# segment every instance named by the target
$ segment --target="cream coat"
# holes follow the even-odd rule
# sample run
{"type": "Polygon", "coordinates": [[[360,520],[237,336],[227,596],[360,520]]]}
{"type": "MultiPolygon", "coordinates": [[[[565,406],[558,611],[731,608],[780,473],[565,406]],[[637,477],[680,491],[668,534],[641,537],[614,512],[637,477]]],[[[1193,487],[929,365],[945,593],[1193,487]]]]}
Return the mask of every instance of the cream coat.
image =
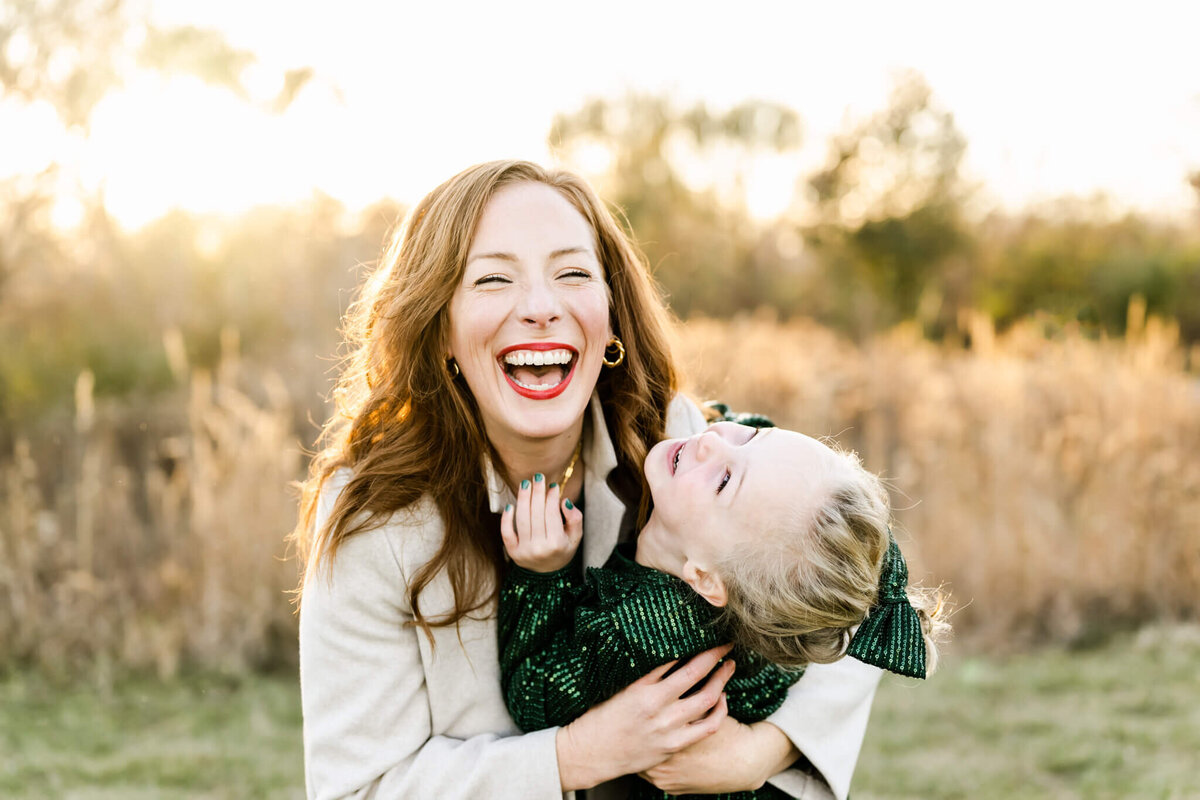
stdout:
{"type": "MultiPolygon", "coordinates": [[[[500,690],[495,618],[465,620],[456,628],[434,628],[434,643],[404,622],[411,620],[407,579],[436,552],[443,534],[441,519],[430,501],[424,500],[396,514],[383,526],[346,539],[334,560],[306,579],[300,617],[300,655],[307,792],[310,798],[513,798],[517,800],[561,799],[555,745],[556,728],[522,735],[508,715],[500,690]]],[[[770,781],[797,798],[846,798],[880,671],[848,658],[836,664],[811,666],[770,721],[782,729],[825,778],[829,786],[799,770],[788,770],[770,781]]],[[[617,463],[598,399],[593,395],[585,437],[585,563],[600,566],[614,548],[625,507],[603,480],[617,463]]],[[[669,409],[668,437],[688,436],[704,428],[704,418],[691,402],[678,397],[669,409]]],[[[427,615],[437,617],[453,605],[449,584],[444,575],[429,583],[420,598],[427,615]]],[[[334,475],[322,492],[316,523],[320,531],[349,474],[334,475]]],[[[490,467],[488,477],[491,508],[498,513],[513,496],[490,467]]],[[[589,798],[620,797],[616,783],[590,790],[589,798]]]]}

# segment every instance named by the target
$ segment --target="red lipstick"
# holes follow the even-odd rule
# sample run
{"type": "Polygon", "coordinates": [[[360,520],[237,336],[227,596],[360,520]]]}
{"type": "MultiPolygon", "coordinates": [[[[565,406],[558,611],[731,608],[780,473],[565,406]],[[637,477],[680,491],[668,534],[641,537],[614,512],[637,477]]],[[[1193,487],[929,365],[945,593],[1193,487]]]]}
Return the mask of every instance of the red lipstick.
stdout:
{"type": "Polygon", "coordinates": [[[540,400],[552,399],[564,392],[573,377],[575,366],[578,361],[578,351],[575,347],[562,343],[541,341],[511,345],[501,350],[497,359],[503,374],[511,388],[520,395],[529,399],[540,400]],[[547,389],[537,390],[528,388],[516,382],[513,377],[509,374],[504,361],[504,356],[511,352],[521,350],[542,352],[560,349],[568,350],[573,356],[566,373],[559,383],[547,389]]]}

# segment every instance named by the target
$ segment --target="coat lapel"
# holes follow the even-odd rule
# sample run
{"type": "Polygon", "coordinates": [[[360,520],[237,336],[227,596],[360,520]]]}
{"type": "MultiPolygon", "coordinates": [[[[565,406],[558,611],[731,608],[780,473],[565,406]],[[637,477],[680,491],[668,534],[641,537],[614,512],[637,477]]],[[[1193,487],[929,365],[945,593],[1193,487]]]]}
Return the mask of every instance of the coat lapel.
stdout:
{"type": "Polygon", "coordinates": [[[622,520],[627,508],[608,485],[607,478],[617,464],[617,456],[609,436],[600,399],[594,392],[589,403],[589,419],[590,431],[586,431],[584,502],[584,530],[583,545],[585,566],[603,566],[617,543],[622,520]]]}

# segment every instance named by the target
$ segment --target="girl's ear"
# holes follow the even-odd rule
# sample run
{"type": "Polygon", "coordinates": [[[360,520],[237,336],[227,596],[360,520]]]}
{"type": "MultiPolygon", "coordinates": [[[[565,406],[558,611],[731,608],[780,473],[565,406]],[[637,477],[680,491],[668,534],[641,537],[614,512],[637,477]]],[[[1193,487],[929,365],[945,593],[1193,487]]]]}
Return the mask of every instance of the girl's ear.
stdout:
{"type": "Polygon", "coordinates": [[[711,605],[715,607],[724,607],[727,602],[727,595],[725,586],[720,577],[713,572],[702,568],[689,559],[684,565],[682,577],[685,582],[711,605]]]}

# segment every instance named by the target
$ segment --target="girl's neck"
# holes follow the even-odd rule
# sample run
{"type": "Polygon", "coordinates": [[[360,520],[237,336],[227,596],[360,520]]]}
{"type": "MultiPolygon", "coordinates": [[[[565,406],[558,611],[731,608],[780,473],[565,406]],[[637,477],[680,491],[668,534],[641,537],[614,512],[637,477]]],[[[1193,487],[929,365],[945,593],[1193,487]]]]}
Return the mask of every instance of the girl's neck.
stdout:
{"type": "Polygon", "coordinates": [[[656,525],[653,515],[638,536],[635,558],[636,563],[682,578],[686,555],[678,548],[672,546],[671,542],[656,525]]]}

